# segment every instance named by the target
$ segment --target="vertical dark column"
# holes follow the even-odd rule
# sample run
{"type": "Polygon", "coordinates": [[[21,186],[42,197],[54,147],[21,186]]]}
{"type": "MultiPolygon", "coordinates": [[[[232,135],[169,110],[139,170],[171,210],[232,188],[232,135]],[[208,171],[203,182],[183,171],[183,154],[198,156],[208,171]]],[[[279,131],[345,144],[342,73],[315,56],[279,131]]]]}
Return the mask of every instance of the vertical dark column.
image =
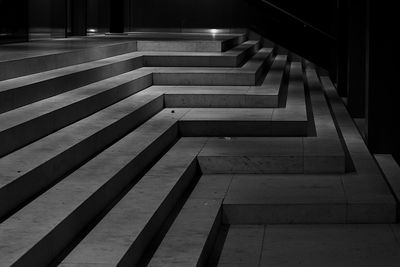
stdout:
{"type": "Polygon", "coordinates": [[[67,1],[65,0],[52,0],[51,3],[51,37],[54,38],[63,38],[67,37],[67,1]]]}
{"type": "Polygon", "coordinates": [[[347,60],[348,46],[347,48],[348,40],[348,34],[347,11],[347,0],[337,0],[338,17],[337,36],[337,87],[339,95],[343,97],[347,96],[347,60]]]}
{"type": "Polygon", "coordinates": [[[124,8],[125,5],[124,0],[110,0],[110,32],[113,33],[123,33],[124,31],[124,24],[125,20],[124,17],[125,13],[124,8]]]}
{"type": "Polygon", "coordinates": [[[352,117],[361,118],[365,116],[365,82],[366,46],[366,1],[348,1],[348,55],[347,68],[348,72],[347,87],[348,92],[347,105],[349,111],[352,117]]]}
{"type": "Polygon", "coordinates": [[[368,21],[367,46],[367,78],[366,82],[367,86],[367,112],[366,116],[367,128],[367,139],[370,150],[374,153],[379,153],[398,154],[400,150],[400,133],[398,129],[400,124],[399,103],[398,97],[399,85],[399,62],[397,36],[395,31],[398,20],[398,9],[395,1],[382,3],[382,2],[371,0],[367,10],[368,21]]]}
{"type": "Polygon", "coordinates": [[[28,0],[22,0],[18,1],[14,0],[0,0],[0,43],[21,42],[28,41],[28,19],[29,15],[28,8],[28,0]]]}
{"type": "Polygon", "coordinates": [[[71,34],[74,36],[85,36],[87,33],[87,1],[85,0],[71,0],[71,34]]]}

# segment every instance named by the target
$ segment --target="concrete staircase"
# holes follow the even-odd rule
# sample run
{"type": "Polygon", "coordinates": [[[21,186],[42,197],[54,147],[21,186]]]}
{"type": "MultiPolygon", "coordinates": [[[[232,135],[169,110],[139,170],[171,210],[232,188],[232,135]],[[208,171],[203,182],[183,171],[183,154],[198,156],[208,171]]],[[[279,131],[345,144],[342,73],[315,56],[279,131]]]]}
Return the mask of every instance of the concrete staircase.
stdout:
{"type": "Polygon", "coordinates": [[[246,32],[221,34],[136,32],[121,36],[100,36],[64,41],[64,46],[40,43],[20,45],[27,53],[0,58],[0,266],[41,266],[50,265],[73,266],[198,266],[210,265],[231,266],[258,266],[265,227],[259,225],[280,224],[391,224],[397,221],[397,198],[385,177],[369,152],[328,77],[319,75],[318,67],[274,45],[268,45],[260,38],[246,32]],[[235,260],[229,261],[242,239],[253,249],[235,260]],[[29,46],[47,48],[34,54],[29,46]]]}

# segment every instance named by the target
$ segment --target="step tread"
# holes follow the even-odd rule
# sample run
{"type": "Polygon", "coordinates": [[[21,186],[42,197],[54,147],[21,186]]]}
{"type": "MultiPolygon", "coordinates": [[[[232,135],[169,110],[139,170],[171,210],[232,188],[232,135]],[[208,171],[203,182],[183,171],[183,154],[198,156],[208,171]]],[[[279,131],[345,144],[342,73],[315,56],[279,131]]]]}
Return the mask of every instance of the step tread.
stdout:
{"type": "Polygon", "coordinates": [[[202,266],[206,263],[210,249],[213,245],[216,233],[219,227],[221,206],[223,198],[230,184],[232,177],[229,175],[203,175],[200,179],[194,190],[170,228],[151,260],[148,266],[202,266]]]}
{"type": "Polygon", "coordinates": [[[262,48],[254,55],[248,60],[246,64],[239,68],[215,67],[144,67],[143,70],[149,70],[157,74],[183,73],[212,73],[216,74],[225,73],[241,73],[245,74],[254,73],[261,68],[265,60],[270,56],[273,51],[273,48],[262,48]]]}
{"type": "Polygon", "coordinates": [[[137,157],[158,138],[176,124],[177,119],[182,116],[185,112],[170,113],[167,109],[157,115],[125,137],[107,149],[65,178],[39,197],[10,217],[0,225],[0,238],[3,242],[0,251],[0,263],[3,265],[8,265],[16,261],[52,231],[95,193],[113,177],[137,157]]]}
{"type": "MultiPolygon", "coordinates": [[[[188,184],[193,177],[184,177],[189,167],[195,169],[195,157],[203,145],[206,140],[205,138],[184,138],[171,148],[122,199],[80,243],[64,260],[62,264],[93,264],[97,263],[117,265],[120,262],[132,245],[135,249],[136,256],[138,260],[140,251],[143,251],[146,245],[157,230],[149,226],[154,223],[160,224],[174,204],[169,199],[173,195],[181,195],[186,188],[179,184],[188,184]],[[156,215],[161,212],[164,215],[156,215]],[[143,240],[143,236],[146,236],[146,240],[143,240]]],[[[134,265],[135,262],[128,262],[134,265]]]]}
{"type": "Polygon", "coordinates": [[[398,266],[400,259],[400,255],[399,246],[396,240],[399,232],[399,225],[393,225],[349,224],[347,225],[269,225],[265,227],[265,232],[262,251],[259,257],[261,261],[259,266],[281,266],[283,261],[288,266],[295,266],[300,262],[305,266],[377,266],[384,265],[390,267],[398,266]]]}
{"type": "Polygon", "coordinates": [[[348,173],[343,176],[343,184],[345,188],[348,201],[348,209],[352,212],[353,216],[349,216],[348,223],[362,223],[366,222],[373,223],[384,223],[396,221],[397,206],[396,201],[374,158],[370,153],[362,137],[339,96],[338,96],[335,88],[329,77],[325,76],[321,76],[321,81],[322,87],[330,103],[333,115],[340,130],[343,140],[345,143],[354,168],[355,173],[348,173]]]}
{"type": "Polygon", "coordinates": [[[271,121],[272,117],[273,109],[267,108],[264,109],[260,108],[192,108],[180,121],[271,121]]]}
{"type": "Polygon", "coordinates": [[[61,68],[47,71],[39,73],[11,79],[2,81],[0,81],[0,92],[10,90],[24,86],[34,83],[38,83],[47,80],[53,79],[75,73],[97,68],[103,66],[122,61],[135,58],[140,58],[142,55],[138,52],[132,52],[125,54],[116,56],[103,59],[80,64],[61,68]]]}
{"type": "Polygon", "coordinates": [[[0,183],[2,187],[24,175],[58,155],[64,151],[100,131],[138,109],[156,98],[158,96],[137,94],[119,102],[88,117],[62,129],[21,149],[14,152],[4,157],[0,158],[0,165],[2,172],[0,183]]]}
{"type": "Polygon", "coordinates": [[[228,192],[224,201],[224,211],[226,222],[234,224],[257,224],[280,223],[346,223],[347,202],[345,193],[340,175],[240,175],[235,175],[233,179],[228,192]]]}
{"type": "MultiPolygon", "coordinates": [[[[249,42],[238,45],[236,49],[233,51],[228,50],[227,52],[217,53],[187,52],[170,52],[166,53],[160,52],[132,52],[102,59],[65,67],[42,72],[6,80],[0,82],[0,92],[1,92],[35,83],[83,71],[95,68],[130,59],[136,58],[140,59],[144,56],[159,56],[178,57],[189,56],[198,57],[227,58],[234,58],[245,52],[250,47],[255,46],[258,42],[247,41],[249,42]]],[[[158,69],[157,67],[153,67],[154,69],[158,69]]]]}
{"type": "Polygon", "coordinates": [[[200,153],[198,157],[207,157],[211,156],[220,157],[247,157],[290,156],[294,156],[303,157],[303,138],[299,137],[242,137],[234,138],[210,138],[209,140],[200,153]]]}
{"type": "Polygon", "coordinates": [[[133,71],[116,76],[78,88],[68,92],[44,99],[10,111],[2,114],[0,114],[0,131],[3,131],[38,117],[42,115],[50,113],[94,96],[111,89],[139,78],[150,75],[138,70],[133,71]]]}

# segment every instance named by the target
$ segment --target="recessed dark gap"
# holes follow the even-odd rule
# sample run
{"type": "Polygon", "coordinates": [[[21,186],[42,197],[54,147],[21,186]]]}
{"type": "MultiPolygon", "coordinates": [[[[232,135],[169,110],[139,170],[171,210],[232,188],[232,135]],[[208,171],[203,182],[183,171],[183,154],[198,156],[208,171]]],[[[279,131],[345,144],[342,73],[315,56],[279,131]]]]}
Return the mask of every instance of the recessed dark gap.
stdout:
{"type": "Polygon", "coordinates": [[[319,74],[317,73],[321,87],[321,89],[324,93],[325,102],[326,102],[328,107],[330,111],[330,114],[332,118],[335,125],[336,131],[338,134],[343,150],[345,154],[345,171],[348,172],[355,172],[356,170],[352,158],[348,149],[342,133],[330,102],[330,100],[323,88],[322,82],[321,82],[319,74]]]}
{"type": "Polygon", "coordinates": [[[230,225],[226,224],[221,224],[218,230],[218,232],[213,246],[211,249],[210,255],[206,264],[207,267],[217,267],[223,248],[224,245],[229,231],[230,225]]]}
{"type": "Polygon", "coordinates": [[[286,106],[287,99],[288,95],[288,90],[290,79],[290,70],[291,60],[289,56],[288,55],[283,75],[280,88],[279,87],[278,104],[278,108],[285,108],[286,106]]]}
{"type": "Polygon", "coordinates": [[[305,95],[306,107],[308,122],[308,127],[307,131],[308,133],[307,137],[316,137],[317,135],[314,117],[313,109],[311,99],[309,86],[308,81],[306,74],[306,65],[304,61],[302,62],[303,68],[303,75],[304,85],[305,95]]]}

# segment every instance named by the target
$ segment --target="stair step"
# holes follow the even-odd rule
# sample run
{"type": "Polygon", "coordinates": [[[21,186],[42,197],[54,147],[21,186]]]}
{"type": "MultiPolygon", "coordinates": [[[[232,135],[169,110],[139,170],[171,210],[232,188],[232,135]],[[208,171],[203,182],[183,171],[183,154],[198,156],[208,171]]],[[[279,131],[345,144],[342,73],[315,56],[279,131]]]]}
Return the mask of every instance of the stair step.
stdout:
{"type": "Polygon", "coordinates": [[[177,217],[153,256],[148,266],[156,267],[157,266],[205,266],[217,235],[221,222],[221,206],[223,198],[228,188],[232,178],[230,175],[206,175],[201,177],[197,185],[177,217]]]}
{"type": "Polygon", "coordinates": [[[0,81],[0,103],[4,103],[0,109],[0,112],[5,112],[11,109],[15,108],[49,97],[104,79],[145,66],[149,63],[149,65],[160,64],[156,66],[193,66],[216,67],[220,66],[231,67],[237,67],[241,60],[253,54],[259,45],[259,42],[250,41],[238,46],[236,50],[228,53],[218,54],[174,53],[167,56],[159,53],[151,53],[147,55],[139,52],[135,52],[110,58],[68,67],[8,80],[4,81],[0,81]]]}
{"type": "Polygon", "coordinates": [[[382,266],[393,267],[398,266],[400,259],[399,247],[397,241],[399,233],[399,224],[390,225],[386,224],[377,225],[349,224],[347,225],[269,225],[265,227],[265,232],[262,251],[259,257],[260,261],[260,266],[298,266],[300,261],[303,266],[382,266]]]}
{"type": "Polygon", "coordinates": [[[1,49],[4,53],[0,59],[0,81],[18,77],[65,67],[116,56],[123,54],[137,51],[137,47],[136,42],[127,40],[125,41],[117,41],[110,44],[110,40],[92,40],[88,39],[80,40],[70,40],[58,41],[57,42],[51,41],[35,41],[27,43],[23,43],[3,45],[1,49]],[[13,53],[7,53],[8,48],[13,53]],[[20,51],[18,54],[16,51],[20,51]]]}
{"type": "Polygon", "coordinates": [[[259,78],[264,68],[271,59],[274,50],[270,48],[262,48],[244,65],[240,68],[235,69],[231,68],[180,68],[176,67],[170,68],[152,68],[148,67],[143,69],[153,72],[153,85],[225,85],[223,86],[231,85],[255,85],[259,78]]]}
{"type": "Polygon", "coordinates": [[[137,71],[133,71],[85,86],[56,96],[39,101],[5,113],[0,114],[0,139],[5,141],[0,149],[0,157],[70,124],[121,100],[152,85],[152,75],[137,71]]]}
{"type": "Polygon", "coordinates": [[[235,175],[233,179],[225,199],[224,198],[223,215],[224,223],[231,224],[291,224],[295,223],[299,224],[306,223],[345,223],[347,214],[347,202],[340,175],[235,175]]]}
{"type": "Polygon", "coordinates": [[[331,106],[333,116],[334,116],[351,160],[351,163],[354,168],[353,172],[346,173],[343,177],[343,183],[348,201],[348,213],[352,215],[348,217],[348,223],[362,223],[366,222],[373,223],[379,223],[396,222],[398,206],[395,198],[374,158],[370,153],[354,122],[336,91],[329,77],[322,76],[321,81],[322,85],[331,106]]]}
{"type": "Polygon", "coordinates": [[[56,181],[63,175],[117,140],[161,110],[163,106],[162,96],[149,96],[138,93],[101,111],[56,132],[0,159],[0,167],[1,171],[0,180],[0,218],[4,217],[30,198],[56,181]]]}
{"type": "Polygon", "coordinates": [[[374,156],[383,172],[386,178],[386,180],[389,184],[398,202],[400,199],[400,167],[391,154],[375,154],[374,156]]]}
{"type": "MultiPolygon", "coordinates": [[[[187,40],[137,40],[137,51],[164,51],[171,52],[176,51],[199,52],[222,52],[227,50],[243,42],[247,39],[244,35],[238,35],[234,36],[230,35],[222,36],[218,36],[214,39],[209,35],[203,35],[204,40],[200,40],[199,41],[201,35],[193,36],[192,38],[197,38],[198,40],[189,40],[190,36],[187,35],[187,40]],[[206,38],[210,40],[204,39],[206,38]]],[[[179,39],[185,36],[180,34],[179,39]]],[[[141,37],[144,38],[149,39],[150,35],[146,37],[141,37]]],[[[160,38],[158,33],[157,39],[161,39],[160,38]]],[[[128,37],[132,37],[131,33],[128,37]]]]}
{"type": "Polygon", "coordinates": [[[203,173],[208,174],[241,173],[248,173],[252,174],[259,173],[304,173],[304,158],[303,141],[301,137],[288,137],[284,138],[276,137],[255,137],[253,138],[211,138],[207,143],[199,155],[198,158],[201,169],[203,173]]]}
{"type": "Polygon", "coordinates": [[[13,79],[6,80],[0,82],[0,113],[8,111],[61,93],[105,79],[139,68],[143,66],[143,60],[139,53],[134,52],[118,56],[67,67],[13,79]]]}
{"type": "Polygon", "coordinates": [[[130,184],[135,183],[141,172],[159,156],[177,137],[177,120],[183,115],[185,111],[172,113],[168,109],[160,113],[76,170],[32,202],[3,222],[0,226],[0,238],[2,242],[0,249],[0,266],[8,266],[12,264],[30,266],[42,266],[47,265],[81,233],[100,213],[108,205],[130,184]]]}
{"type": "Polygon", "coordinates": [[[260,256],[262,251],[264,236],[264,230],[265,226],[257,225],[231,225],[229,228],[217,266],[219,267],[238,266],[259,266],[260,256]]]}
{"type": "Polygon", "coordinates": [[[238,137],[226,137],[224,138],[211,138],[207,143],[198,158],[203,173],[244,173],[251,174],[274,173],[343,173],[345,164],[345,156],[341,148],[340,144],[331,140],[318,139],[303,137],[238,137]]]}
{"type": "Polygon", "coordinates": [[[249,136],[256,136],[260,137],[265,136],[307,136],[308,121],[306,117],[285,122],[274,120],[273,114],[276,109],[268,109],[250,108],[246,109],[242,108],[225,109],[227,108],[203,109],[194,108],[190,110],[180,121],[179,125],[180,131],[183,136],[228,136],[232,137],[249,136]]]}
{"type": "Polygon", "coordinates": [[[144,66],[151,67],[238,67],[239,65],[258,51],[260,47],[260,41],[247,41],[225,52],[219,53],[177,52],[153,52],[148,51],[143,53],[144,59],[144,66]]]}
{"type": "Polygon", "coordinates": [[[136,265],[141,255],[166,218],[195,176],[197,171],[196,156],[205,142],[206,138],[185,138],[179,140],[146,174],[113,208],[62,262],[61,266],[93,264],[105,264],[110,266],[123,265],[136,265]]]}

